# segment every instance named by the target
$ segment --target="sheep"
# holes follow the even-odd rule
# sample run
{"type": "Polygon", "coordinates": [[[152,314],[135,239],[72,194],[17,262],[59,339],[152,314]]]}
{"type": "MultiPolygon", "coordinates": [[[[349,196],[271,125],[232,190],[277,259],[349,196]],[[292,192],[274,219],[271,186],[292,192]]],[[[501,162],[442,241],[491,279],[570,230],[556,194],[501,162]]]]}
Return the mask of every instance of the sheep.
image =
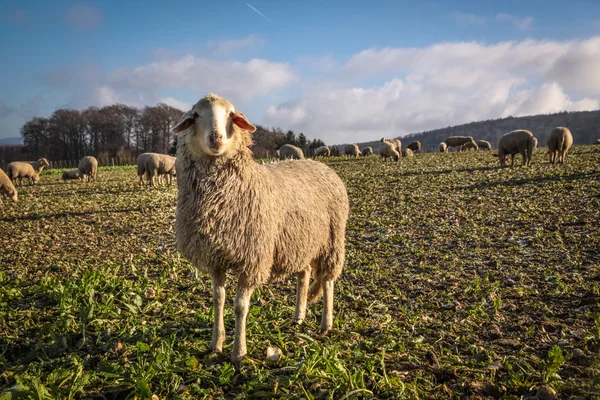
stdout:
{"type": "Polygon", "coordinates": [[[347,144],[345,147],[344,152],[346,156],[359,157],[361,153],[359,148],[357,144],[347,144]]]}
{"type": "Polygon", "coordinates": [[[379,153],[382,158],[383,158],[385,162],[389,158],[393,158],[394,161],[398,161],[400,157],[400,155],[396,150],[395,146],[392,142],[385,140],[383,140],[380,145],[379,149],[379,153]]]}
{"type": "Polygon", "coordinates": [[[362,155],[364,156],[368,156],[373,155],[373,151],[372,147],[366,147],[362,149],[362,155]]]}
{"type": "Polygon", "coordinates": [[[137,158],[137,171],[140,181],[140,185],[143,185],[143,176],[146,175],[146,179],[149,185],[154,186],[155,183],[162,183],[161,175],[166,175],[168,185],[171,185],[172,177],[176,176],[175,157],[166,154],[150,153],[142,153],[137,158]]]}
{"type": "Polygon", "coordinates": [[[316,149],[314,155],[315,158],[319,156],[325,157],[329,157],[331,153],[330,148],[327,146],[321,146],[316,149]]]}
{"type": "Polygon", "coordinates": [[[42,171],[44,167],[49,167],[50,164],[46,158],[41,158],[35,162],[12,162],[8,164],[7,169],[7,174],[12,181],[16,184],[18,179],[19,186],[22,186],[22,178],[29,178],[29,184],[31,185],[39,182],[39,175],[42,171]]]}
{"type": "Polygon", "coordinates": [[[445,144],[446,144],[448,148],[453,147],[459,147],[459,148],[466,143],[472,143],[472,145],[476,146],[476,144],[472,137],[468,136],[469,137],[463,136],[450,136],[445,140],[445,144]]]}
{"type": "Polygon", "coordinates": [[[474,143],[476,143],[480,151],[481,150],[492,150],[492,146],[490,142],[485,140],[478,140],[474,143]]]}
{"type": "Polygon", "coordinates": [[[280,160],[288,159],[292,159],[303,160],[304,158],[303,150],[296,146],[289,144],[285,144],[279,149],[280,153],[280,160]]]}
{"type": "Polygon", "coordinates": [[[448,152],[448,147],[445,142],[441,142],[439,145],[439,152],[446,153],[448,152]]]}
{"type": "Polygon", "coordinates": [[[18,194],[16,189],[11,180],[1,168],[0,171],[0,203],[2,203],[2,196],[12,200],[14,202],[18,202],[18,194]]]}
{"type": "Polygon", "coordinates": [[[557,161],[562,164],[566,161],[566,155],[569,149],[573,143],[573,138],[571,133],[569,129],[564,127],[555,127],[551,132],[547,140],[548,150],[548,154],[550,154],[550,163],[554,164],[557,161]]]}
{"type": "Polygon", "coordinates": [[[402,157],[412,157],[413,155],[413,154],[412,150],[407,147],[403,150],[402,151],[402,157]]]}
{"type": "Polygon", "coordinates": [[[280,150],[276,150],[274,153],[274,157],[272,158],[276,159],[280,159],[280,150]]]}
{"type": "Polygon", "coordinates": [[[420,142],[419,141],[415,141],[407,145],[407,148],[411,150],[416,153],[421,153],[422,146],[420,142]]]}
{"type": "Polygon", "coordinates": [[[96,158],[92,156],[85,156],[79,163],[78,168],[81,173],[84,180],[87,178],[88,183],[92,178],[95,182],[96,178],[98,165],[98,162],[96,158]]]}
{"type": "Polygon", "coordinates": [[[477,146],[476,142],[467,142],[460,147],[460,151],[467,151],[471,150],[478,151],[479,149],[478,144],[477,146]]]}
{"type": "Polygon", "coordinates": [[[64,181],[68,180],[77,179],[82,180],[83,176],[83,175],[79,169],[74,170],[64,171],[61,178],[64,181]]]}
{"type": "Polygon", "coordinates": [[[512,168],[514,165],[514,156],[519,152],[522,156],[522,166],[529,166],[531,163],[533,150],[535,147],[535,139],[532,133],[526,130],[515,130],[504,135],[500,138],[498,146],[498,152],[497,156],[499,159],[501,167],[504,168],[506,163],[506,157],[510,154],[512,159],[511,166],[512,168]]]}
{"type": "Polygon", "coordinates": [[[326,165],[312,160],[298,160],[264,164],[254,163],[249,147],[252,143],[251,133],[256,129],[229,101],[211,93],[195,104],[191,110],[185,113],[174,127],[173,132],[179,135],[177,148],[178,196],[175,230],[177,250],[199,270],[210,274],[213,286],[214,324],[210,350],[221,352],[226,335],[223,319],[226,271],[237,276],[237,291],[234,304],[235,318],[235,334],[231,359],[237,369],[246,353],[246,321],[252,292],[270,279],[295,274],[297,278],[296,307],[293,320],[300,325],[305,317],[307,298],[313,304],[322,294],[324,298],[321,331],[328,333],[331,329],[333,321],[333,296],[334,282],[342,271],[345,255],[345,231],[349,208],[349,201],[345,185],[336,173],[326,165]],[[311,272],[314,278],[312,285],[308,286],[311,272]]]}

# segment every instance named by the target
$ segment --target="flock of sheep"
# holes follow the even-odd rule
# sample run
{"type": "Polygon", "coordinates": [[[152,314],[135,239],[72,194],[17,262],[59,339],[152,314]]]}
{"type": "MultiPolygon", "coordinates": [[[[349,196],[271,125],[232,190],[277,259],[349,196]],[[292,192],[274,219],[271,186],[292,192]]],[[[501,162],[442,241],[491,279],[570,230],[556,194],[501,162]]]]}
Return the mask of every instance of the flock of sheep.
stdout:
{"type": "MultiPolygon", "coordinates": [[[[312,160],[305,160],[301,150],[295,146],[285,145],[278,151],[281,162],[262,164],[254,162],[249,146],[252,142],[251,135],[256,129],[229,101],[209,93],[180,118],[173,130],[178,136],[177,157],[146,152],[138,157],[138,175],[142,184],[144,175],[151,186],[164,175],[170,183],[177,170],[178,199],[175,229],[177,250],[197,269],[210,275],[213,289],[214,321],[210,350],[221,352],[225,337],[224,313],[226,272],[237,277],[237,288],[234,305],[235,317],[235,333],[231,358],[236,367],[246,354],[246,320],[253,291],[271,279],[293,274],[297,279],[296,304],[293,321],[300,325],[305,318],[307,305],[323,297],[321,331],[328,332],[333,326],[333,286],[342,270],[345,257],[345,232],[349,209],[349,202],[345,184],[328,165],[312,160]]],[[[0,169],[0,191],[16,201],[17,194],[13,183],[28,177],[31,184],[39,181],[39,174],[49,163],[45,158],[33,163],[16,162],[9,164],[6,175],[0,169]]],[[[523,154],[524,165],[531,161],[531,153],[537,143],[530,131],[518,130],[509,133],[500,138],[497,155],[504,166],[507,155],[523,154]]],[[[572,144],[572,135],[567,128],[554,128],[548,140],[550,162],[564,162],[567,150],[572,144]]],[[[381,139],[379,151],[381,157],[397,160],[421,151],[421,144],[415,141],[402,150],[400,140],[381,139]]],[[[95,157],[84,157],[77,170],[64,172],[63,179],[96,179],[97,163],[95,157]]],[[[450,137],[439,147],[483,148],[492,149],[488,141],[476,142],[470,137],[450,137]]],[[[344,154],[354,157],[373,155],[373,149],[369,147],[360,150],[357,145],[347,145],[344,154]]],[[[317,149],[315,156],[329,156],[331,149],[324,147],[317,149]]]]}

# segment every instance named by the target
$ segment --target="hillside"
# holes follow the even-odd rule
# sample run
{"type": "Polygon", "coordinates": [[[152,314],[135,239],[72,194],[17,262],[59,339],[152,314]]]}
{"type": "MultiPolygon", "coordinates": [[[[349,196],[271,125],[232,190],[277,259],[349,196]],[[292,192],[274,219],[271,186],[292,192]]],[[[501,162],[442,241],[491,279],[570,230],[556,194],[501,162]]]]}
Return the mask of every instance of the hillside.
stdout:
{"type": "MultiPolygon", "coordinates": [[[[436,151],[439,143],[449,136],[472,136],[477,140],[489,140],[496,149],[499,138],[504,134],[513,130],[520,129],[530,130],[538,139],[541,147],[545,146],[547,134],[556,126],[567,126],[573,134],[575,144],[588,144],[595,143],[600,136],[600,110],[582,112],[562,112],[553,114],[503,118],[476,122],[417,133],[410,134],[400,138],[404,145],[416,140],[421,142],[425,151],[436,151]]],[[[378,141],[359,143],[360,148],[371,146],[375,149],[379,147],[378,141]]]]}

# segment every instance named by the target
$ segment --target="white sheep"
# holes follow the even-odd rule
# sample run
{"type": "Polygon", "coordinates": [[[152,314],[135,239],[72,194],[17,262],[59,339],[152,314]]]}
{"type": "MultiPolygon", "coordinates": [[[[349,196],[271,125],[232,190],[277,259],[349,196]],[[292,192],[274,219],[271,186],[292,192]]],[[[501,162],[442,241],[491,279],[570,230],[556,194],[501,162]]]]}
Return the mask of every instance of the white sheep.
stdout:
{"type": "Polygon", "coordinates": [[[199,270],[210,274],[213,283],[214,327],[210,349],[221,352],[225,336],[223,317],[225,297],[225,276],[227,271],[237,277],[237,292],[235,302],[235,335],[231,360],[237,367],[246,352],[246,321],[252,292],[271,278],[294,274],[297,278],[297,291],[294,321],[301,324],[305,316],[307,297],[313,302],[323,293],[324,300],[321,330],[327,333],[333,326],[333,292],[334,282],[341,272],[344,262],[345,230],[349,207],[347,192],[344,184],[334,171],[324,164],[310,160],[294,160],[264,164],[255,163],[248,147],[253,143],[250,133],[257,129],[228,101],[210,93],[194,105],[192,109],[184,114],[172,131],[179,134],[177,147],[178,195],[176,225],[176,244],[179,252],[199,270]],[[315,280],[308,289],[311,272],[315,280]]]}
{"type": "Polygon", "coordinates": [[[12,162],[8,164],[7,169],[7,174],[11,180],[15,183],[19,182],[19,186],[22,186],[22,178],[28,178],[30,186],[31,185],[39,182],[39,175],[42,171],[44,167],[49,167],[49,163],[46,158],[42,158],[35,162],[12,162]]]}
{"type": "Polygon", "coordinates": [[[573,143],[573,136],[568,128],[560,127],[555,127],[551,132],[547,140],[548,150],[548,154],[550,154],[550,163],[554,164],[556,162],[563,164],[566,160],[566,155],[569,149],[573,143]]]}

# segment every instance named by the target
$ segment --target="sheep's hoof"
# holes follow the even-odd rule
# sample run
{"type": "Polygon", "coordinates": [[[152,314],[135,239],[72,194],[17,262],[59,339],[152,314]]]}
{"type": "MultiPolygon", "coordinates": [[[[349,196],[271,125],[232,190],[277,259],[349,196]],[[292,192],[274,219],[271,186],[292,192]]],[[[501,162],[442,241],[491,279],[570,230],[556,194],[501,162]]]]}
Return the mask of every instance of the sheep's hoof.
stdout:
{"type": "Polygon", "coordinates": [[[293,318],[293,323],[299,325],[301,325],[303,323],[304,319],[305,318],[293,318]]]}
{"type": "Polygon", "coordinates": [[[244,356],[235,357],[233,356],[232,355],[231,362],[235,368],[236,371],[239,372],[241,368],[244,356]]]}

